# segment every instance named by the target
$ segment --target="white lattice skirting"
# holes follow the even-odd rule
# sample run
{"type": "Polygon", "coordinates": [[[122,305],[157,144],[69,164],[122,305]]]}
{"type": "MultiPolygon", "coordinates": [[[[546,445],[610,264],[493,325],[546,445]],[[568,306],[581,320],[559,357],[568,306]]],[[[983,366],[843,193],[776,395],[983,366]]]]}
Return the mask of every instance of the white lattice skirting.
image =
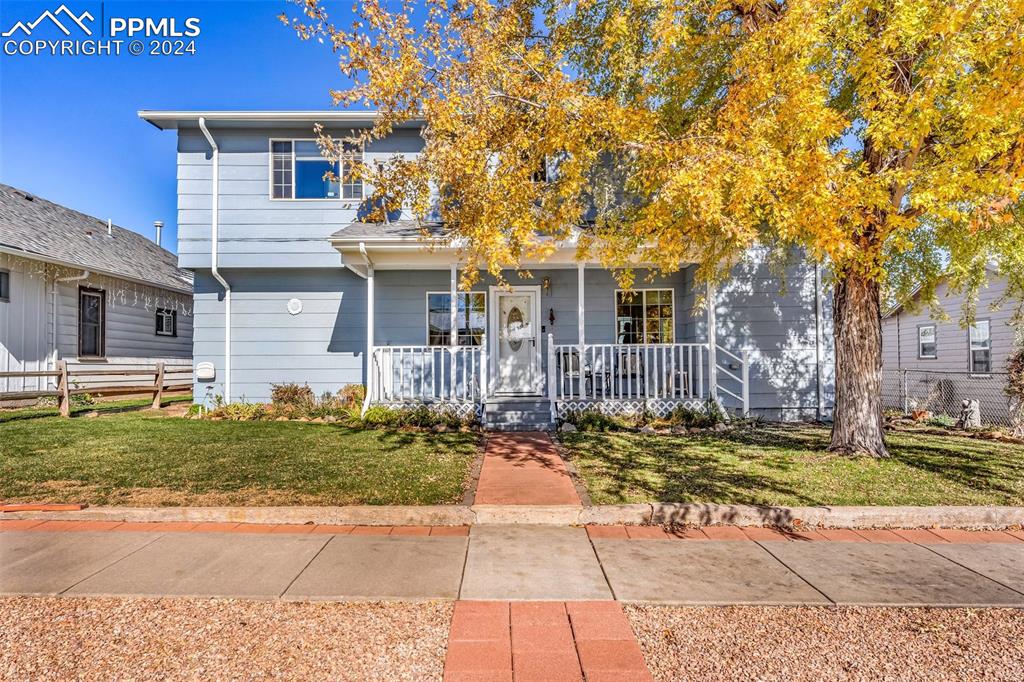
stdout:
{"type": "Polygon", "coordinates": [[[413,401],[409,402],[387,401],[374,401],[371,405],[378,405],[397,410],[409,410],[426,406],[432,411],[440,413],[449,412],[454,414],[463,419],[472,416],[478,419],[482,418],[482,407],[481,403],[457,402],[431,402],[413,401]]]}
{"type": "Polygon", "coordinates": [[[596,411],[609,416],[630,416],[642,413],[646,411],[658,417],[664,417],[680,406],[684,406],[694,410],[704,412],[707,408],[705,401],[698,399],[604,400],[571,400],[557,401],[556,406],[557,416],[564,419],[570,412],[596,411]]]}

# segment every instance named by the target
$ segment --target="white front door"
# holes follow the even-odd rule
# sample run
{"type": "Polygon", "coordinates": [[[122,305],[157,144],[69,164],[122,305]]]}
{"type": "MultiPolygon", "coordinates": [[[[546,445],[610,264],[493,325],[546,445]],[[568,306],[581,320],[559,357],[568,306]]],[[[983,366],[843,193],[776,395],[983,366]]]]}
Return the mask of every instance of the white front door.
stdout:
{"type": "Polygon", "coordinates": [[[492,299],[494,308],[492,316],[492,338],[496,340],[493,355],[495,359],[494,385],[496,393],[513,394],[539,394],[541,387],[541,348],[539,314],[539,289],[532,287],[514,287],[511,291],[492,287],[492,299]]]}

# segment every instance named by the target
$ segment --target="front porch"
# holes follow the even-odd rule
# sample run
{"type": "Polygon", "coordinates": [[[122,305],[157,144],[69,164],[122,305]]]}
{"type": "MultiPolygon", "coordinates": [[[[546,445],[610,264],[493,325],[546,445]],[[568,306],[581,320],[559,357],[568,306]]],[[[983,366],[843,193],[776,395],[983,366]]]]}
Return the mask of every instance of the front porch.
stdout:
{"type": "Polygon", "coordinates": [[[366,406],[377,404],[400,407],[421,404],[443,406],[465,414],[475,412],[486,425],[517,426],[501,419],[494,411],[512,410],[526,417],[519,426],[525,429],[548,428],[572,411],[596,410],[616,416],[644,412],[664,417],[680,405],[702,411],[709,401],[735,404],[734,412],[746,415],[749,410],[748,360],[723,348],[706,343],[620,344],[557,344],[552,333],[543,338],[542,389],[535,393],[514,393],[489,390],[502,368],[494,353],[488,353],[486,334],[480,346],[374,346],[371,352],[366,406]],[[541,402],[546,412],[542,424],[535,417],[541,402]]]}
{"type": "Polygon", "coordinates": [[[437,253],[408,252],[398,261],[392,247],[376,254],[362,243],[355,252],[343,250],[347,266],[367,281],[367,349],[365,410],[374,405],[400,407],[426,404],[480,417],[484,425],[512,430],[550,428],[569,412],[592,409],[615,415],[645,412],[663,417],[680,405],[703,410],[711,400],[733,414],[749,413],[749,363],[744,353],[731,351],[715,341],[715,306],[695,307],[700,292],[714,299],[715,291],[695,291],[692,269],[685,268],[667,277],[640,271],[634,291],[619,290],[611,273],[595,264],[567,260],[534,264],[528,277],[506,272],[507,286],[485,276],[470,292],[458,289],[458,264],[438,268],[437,253]]]}

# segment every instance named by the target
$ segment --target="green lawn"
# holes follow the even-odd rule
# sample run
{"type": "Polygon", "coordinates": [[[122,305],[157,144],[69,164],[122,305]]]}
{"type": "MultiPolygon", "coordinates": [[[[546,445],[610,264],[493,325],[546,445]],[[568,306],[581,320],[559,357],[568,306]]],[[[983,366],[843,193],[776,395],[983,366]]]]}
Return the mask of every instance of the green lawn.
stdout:
{"type": "Polygon", "coordinates": [[[653,502],[710,502],[796,506],[817,505],[1024,505],[1024,446],[958,437],[891,432],[887,438],[892,457],[886,460],[852,459],[827,453],[829,430],[823,427],[771,425],[720,433],[683,436],[645,435],[634,433],[575,433],[561,434],[594,504],[653,502]]]}
{"type": "Polygon", "coordinates": [[[53,418],[20,419],[0,423],[0,501],[79,502],[101,505],[178,506],[246,505],[250,506],[380,504],[417,505],[460,503],[470,466],[477,451],[477,435],[470,433],[441,433],[356,430],[336,425],[289,422],[215,422],[163,417],[149,413],[134,412],[90,418],[53,418]]]}

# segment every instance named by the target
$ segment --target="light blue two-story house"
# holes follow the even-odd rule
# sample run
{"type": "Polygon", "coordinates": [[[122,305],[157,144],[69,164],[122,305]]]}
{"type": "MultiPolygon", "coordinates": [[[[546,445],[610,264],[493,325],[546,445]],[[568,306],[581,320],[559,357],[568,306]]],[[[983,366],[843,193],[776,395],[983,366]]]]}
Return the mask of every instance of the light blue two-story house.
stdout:
{"type": "MultiPolygon", "coordinates": [[[[699,310],[692,266],[682,263],[678,273],[648,281],[641,272],[634,291],[618,290],[614,277],[597,263],[578,260],[572,239],[564,243],[545,262],[527,263],[533,279],[509,275],[510,288],[484,278],[470,291],[458,291],[459,252],[425,243],[422,233],[443,229],[406,214],[384,224],[361,221],[369,189],[320,156],[312,129],[317,122],[342,138],[373,123],[373,112],[331,111],[141,111],[139,116],[162,130],[177,130],[179,266],[195,272],[194,363],[213,365],[196,378],[195,400],[267,401],[273,383],[306,383],[318,393],[355,383],[367,385],[367,404],[439,404],[480,413],[486,425],[526,428],[546,427],[567,410],[591,407],[616,414],[644,409],[661,414],[680,404],[699,406],[712,398],[731,411],[758,414],[774,419],[821,419],[831,414],[833,361],[830,303],[819,268],[794,257],[783,278],[774,275],[756,250],[734,270],[734,279],[710,293],[712,304],[699,310]],[[333,170],[341,182],[324,180],[326,170],[333,170]]],[[[419,124],[411,123],[353,153],[370,163],[400,154],[416,155],[423,146],[419,124]]]]}

